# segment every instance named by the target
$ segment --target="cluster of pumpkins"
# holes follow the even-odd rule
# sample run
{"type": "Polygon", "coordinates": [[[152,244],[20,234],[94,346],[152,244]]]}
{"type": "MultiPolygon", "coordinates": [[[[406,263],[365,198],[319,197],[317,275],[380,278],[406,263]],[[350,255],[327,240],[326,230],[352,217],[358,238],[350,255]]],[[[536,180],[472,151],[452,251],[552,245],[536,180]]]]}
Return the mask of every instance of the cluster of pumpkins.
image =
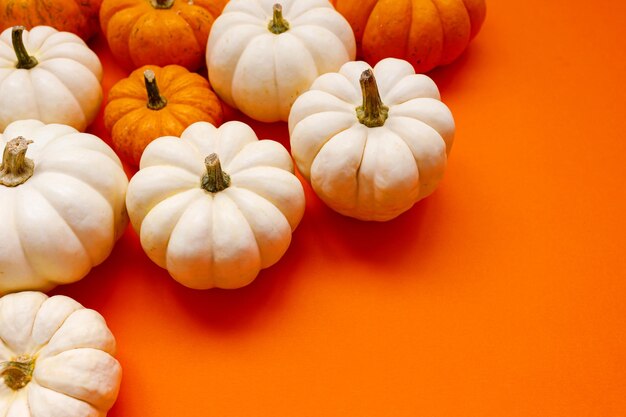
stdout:
{"type": "Polygon", "coordinates": [[[0,299],[0,406],[10,416],[104,416],[116,398],[122,369],[112,356],[116,343],[100,315],[63,296],[48,297],[39,291],[78,280],[107,258],[130,220],[147,255],[182,284],[194,289],[243,287],[283,256],[305,211],[304,190],[294,171],[294,163],[319,197],[336,212],[362,220],[385,221],[396,217],[433,192],[443,175],[454,134],[454,121],[433,80],[421,73],[456,59],[479,30],[485,15],[484,0],[122,0],[75,0],[15,2],[0,0],[0,267],[0,293],[13,293],[0,299]],[[98,23],[116,60],[133,72],[109,91],[103,119],[113,148],[94,135],[83,133],[98,115],[103,99],[101,62],[85,42],[98,31],[98,23]],[[276,141],[259,139],[249,125],[235,121],[223,123],[221,100],[259,122],[287,121],[292,154],[276,141]],[[128,181],[120,158],[140,170],[128,181]],[[208,80],[195,72],[206,64],[208,80]],[[17,358],[9,352],[31,352],[17,358]]]}

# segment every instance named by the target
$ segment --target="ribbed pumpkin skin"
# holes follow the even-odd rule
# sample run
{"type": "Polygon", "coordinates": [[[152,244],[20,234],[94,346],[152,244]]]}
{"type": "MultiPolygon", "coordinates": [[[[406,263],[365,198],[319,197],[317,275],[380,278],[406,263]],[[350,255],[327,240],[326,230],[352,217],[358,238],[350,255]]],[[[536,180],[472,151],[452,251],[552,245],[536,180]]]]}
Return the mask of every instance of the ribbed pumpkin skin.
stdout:
{"type": "Polygon", "coordinates": [[[29,30],[36,26],[50,26],[60,31],[72,32],[78,35],[84,40],[88,40],[97,32],[98,24],[98,12],[103,0],[0,0],[0,33],[7,28],[20,25],[24,26],[29,30]]]}
{"type": "Polygon", "coordinates": [[[191,73],[181,66],[173,65],[162,67],[152,65],[139,68],[113,86],[109,93],[104,114],[105,127],[111,134],[113,147],[124,160],[138,166],[143,150],[153,140],[162,136],[179,136],[187,126],[199,121],[205,121],[219,127],[223,118],[221,103],[211,89],[208,81],[196,73],[191,73]],[[147,108],[147,96],[143,72],[148,69],[154,71],[161,95],[167,99],[167,105],[158,111],[147,108]]]}
{"type": "Polygon", "coordinates": [[[204,63],[204,57],[209,33],[214,20],[221,12],[227,0],[174,0],[171,9],[156,9],[149,0],[104,0],[100,12],[100,25],[114,56],[120,64],[130,69],[149,64],[162,66],[173,64],[181,65],[192,71],[199,69],[204,63]]]}
{"type": "Polygon", "coordinates": [[[417,73],[426,72],[438,66],[449,64],[459,57],[479,31],[485,18],[486,12],[486,0],[331,0],[336,9],[349,21],[354,31],[360,56],[372,65],[387,57],[401,58],[411,62],[417,73]]]}

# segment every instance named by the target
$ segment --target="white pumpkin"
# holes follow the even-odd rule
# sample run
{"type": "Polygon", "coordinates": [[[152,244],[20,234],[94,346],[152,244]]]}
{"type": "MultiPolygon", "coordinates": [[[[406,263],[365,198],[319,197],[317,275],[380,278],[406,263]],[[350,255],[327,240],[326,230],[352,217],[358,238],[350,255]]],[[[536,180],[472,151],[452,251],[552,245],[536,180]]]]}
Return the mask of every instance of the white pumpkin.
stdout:
{"type": "Polygon", "coordinates": [[[279,143],[269,140],[259,141],[251,128],[242,122],[228,122],[217,128],[205,121],[191,124],[180,137],[161,137],[150,143],[144,152],[140,164],[140,171],[131,179],[127,195],[127,206],[132,224],[140,236],[141,243],[149,258],[163,268],[167,269],[173,278],[189,288],[204,289],[213,287],[238,288],[249,284],[262,269],[271,266],[281,258],[289,246],[292,233],[302,218],[305,204],[303,187],[293,173],[293,165],[290,155],[279,143]]]}
{"type": "Polygon", "coordinates": [[[439,92],[434,82],[425,75],[415,74],[413,67],[406,61],[390,58],[379,62],[373,69],[365,62],[351,62],[344,65],[339,72],[322,75],[314,82],[309,91],[300,96],[293,106],[289,119],[291,150],[299,170],[310,182],[315,192],[328,206],[344,215],[363,220],[387,221],[413,207],[414,203],[433,192],[443,175],[455,130],[454,121],[450,111],[440,100],[439,92]]]}
{"type": "Polygon", "coordinates": [[[22,292],[3,296],[0,300],[0,416],[13,417],[104,417],[117,398],[122,373],[120,364],[114,357],[116,343],[102,316],[94,310],[87,309],[69,297],[61,296],[49,297],[40,292],[22,292]]]}
{"type": "Polygon", "coordinates": [[[83,40],[75,34],[67,32],[60,32],[49,26],[38,26],[28,31],[21,27],[8,28],[0,34],[0,131],[4,130],[8,124],[16,120],[35,119],[48,123],[59,123],[69,125],[83,132],[97,115],[102,101],[103,92],[100,82],[102,78],[102,66],[96,54],[90,50],[83,40]]]}
{"type": "Polygon", "coordinates": [[[319,74],[338,70],[342,64],[354,59],[356,49],[354,35],[349,24],[333,7],[328,0],[277,0],[231,0],[212,26],[207,47],[207,64],[210,81],[217,94],[227,103],[254,119],[265,122],[286,121],[292,104],[297,97],[306,90],[319,74]]]}
{"type": "Polygon", "coordinates": [[[2,158],[0,169],[0,258],[0,293],[28,289],[47,290],[58,284],[74,282],[85,276],[92,268],[105,260],[127,224],[128,219],[125,210],[125,194],[128,181],[118,157],[102,140],[90,134],[80,133],[70,126],[56,124],[44,125],[41,121],[28,120],[11,123],[0,137],[0,154],[2,158]]]}

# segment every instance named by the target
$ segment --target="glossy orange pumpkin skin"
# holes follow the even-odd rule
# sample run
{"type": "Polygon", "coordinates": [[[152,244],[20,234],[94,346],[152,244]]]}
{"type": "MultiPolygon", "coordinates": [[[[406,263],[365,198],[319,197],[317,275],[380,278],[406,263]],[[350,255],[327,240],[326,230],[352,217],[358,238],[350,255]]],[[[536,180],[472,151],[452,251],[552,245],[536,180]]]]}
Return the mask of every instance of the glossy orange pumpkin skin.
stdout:
{"type": "Polygon", "coordinates": [[[191,73],[181,66],[173,65],[162,67],[151,65],[139,68],[132,72],[129,77],[121,80],[113,86],[109,92],[104,114],[104,125],[110,134],[113,147],[121,158],[133,165],[138,166],[143,150],[153,140],[162,136],[179,136],[190,124],[200,121],[206,121],[216,126],[222,123],[223,117],[221,103],[211,89],[208,80],[195,73],[191,73]],[[162,97],[168,101],[165,107],[155,111],[147,107],[148,99],[143,72],[148,69],[153,71],[162,97]]]}
{"type": "Polygon", "coordinates": [[[221,12],[227,0],[104,0],[100,12],[100,25],[112,52],[119,63],[130,69],[149,64],[162,66],[173,64],[181,65],[194,72],[204,65],[206,47],[209,33],[214,20],[221,12]],[[156,8],[156,1],[171,1],[171,8],[156,8]]]}
{"type": "Polygon", "coordinates": [[[45,25],[53,27],[58,30],[75,33],[85,40],[89,40],[98,30],[98,13],[103,0],[0,0],[0,32],[9,27],[21,25],[29,29],[35,26],[45,25]]]}
{"type": "Polygon", "coordinates": [[[349,21],[355,33],[359,53],[370,65],[374,65],[383,58],[392,57],[404,59],[412,63],[417,72],[426,72],[440,65],[446,65],[458,58],[481,28],[486,14],[485,0],[331,0],[336,9],[349,21]]]}

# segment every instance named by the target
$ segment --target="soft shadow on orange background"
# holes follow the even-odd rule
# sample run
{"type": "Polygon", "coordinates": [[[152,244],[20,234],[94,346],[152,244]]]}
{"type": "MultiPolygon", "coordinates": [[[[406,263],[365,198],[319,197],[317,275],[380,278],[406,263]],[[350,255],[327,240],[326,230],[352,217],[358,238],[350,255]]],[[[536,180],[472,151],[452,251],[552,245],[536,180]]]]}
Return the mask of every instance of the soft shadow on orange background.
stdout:
{"type": "MultiPolygon", "coordinates": [[[[235,291],[191,291],[179,285],[144,256],[135,233],[129,228],[109,259],[79,283],[56,289],[103,313],[117,338],[124,376],[120,398],[110,417],[232,416],[237,417],[524,416],[626,416],[626,244],[625,146],[626,49],[623,44],[626,6],[618,2],[600,7],[587,2],[560,3],[531,0],[522,3],[490,1],[485,26],[468,50],[455,64],[431,72],[454,115],[458,130],[445,179],[436,193],[396,220],[385,224],[367,224],[339,216],[321,204],[307,185],[307,210],[287,255],[274,267],[263,272],[251,286],[235,291]]],[[[105,43],[99,38],[92,44],[105,64],[105,90],[125,74],[112,60],[105,43]]],[[[288,145],[286,125],[252,124],[259,135],[288,145]]],[[[109,141],[100,119],[91,130],[109,141]]]]}

